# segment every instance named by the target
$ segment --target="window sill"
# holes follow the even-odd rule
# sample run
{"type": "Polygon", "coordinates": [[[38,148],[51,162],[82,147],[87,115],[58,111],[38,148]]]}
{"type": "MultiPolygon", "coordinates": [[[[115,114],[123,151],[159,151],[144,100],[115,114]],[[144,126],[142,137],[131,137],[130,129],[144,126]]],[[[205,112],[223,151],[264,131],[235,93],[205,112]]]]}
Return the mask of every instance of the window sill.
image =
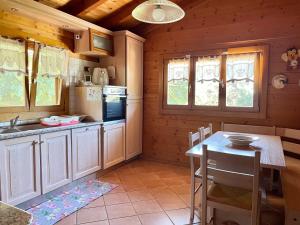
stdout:
{"type": "Polygon", "coordinates": [[[254,112],[256,111],[236,111],[238,110],[232,111],[220,111],[204,109],[171,109],[161,108],[160,113],[166,115],[191,115],[207,117],[211,117],[230,118],[239,118],[260,119],[266,119],[266,112],[264,111],[254,112]]]}

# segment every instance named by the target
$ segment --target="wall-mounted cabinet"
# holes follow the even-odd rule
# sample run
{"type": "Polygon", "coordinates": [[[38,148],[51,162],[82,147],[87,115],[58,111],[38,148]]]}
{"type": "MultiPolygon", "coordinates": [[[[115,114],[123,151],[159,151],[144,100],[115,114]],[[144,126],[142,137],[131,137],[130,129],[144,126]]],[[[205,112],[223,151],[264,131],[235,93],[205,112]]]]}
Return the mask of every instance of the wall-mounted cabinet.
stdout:
{"type": "Polygon", "coordinates": [[[125,123],[117,123],[119,124],[108,125],[103,127],[103,161],[104,169],[106,169],[121,162],[125,160],[125,123]]]}
{"type": "Polygon", "coordinates": [[[87,30],[75,33],[75,38],[74,36],[75,44],[75,52],[77,53],[89,55],[113,55],[113,38],[111,35],[90,29],[87,30]]]}
{"type": "Polygon", "coordinates": [[[42,179],[42,193],[44,194],[60,187],[71,182],[72,181],[71,158],[71,132],[69,130],[65,131],[43,134],[41,136],[41,157],[42,179]]]}
{"type": "Polygon", "coordinates": [[[100,126],[91,126],[91,127],[72,129],[72,152],[73,174],[73,180],[78,179],[85,176],[97,171],[101,169],[101,133],[100,126]]]}
{"type": "Polygon", "coordinates": [[[12,205],[16,205],[23,202],[33,198],[41,194],[41,187],[40,164],[40,154],[39,135],[34,135],[36,136],[31,136],[6,140],[0,142],[0,163],[1,193],[1,199],[2,201],[12,205]]]}

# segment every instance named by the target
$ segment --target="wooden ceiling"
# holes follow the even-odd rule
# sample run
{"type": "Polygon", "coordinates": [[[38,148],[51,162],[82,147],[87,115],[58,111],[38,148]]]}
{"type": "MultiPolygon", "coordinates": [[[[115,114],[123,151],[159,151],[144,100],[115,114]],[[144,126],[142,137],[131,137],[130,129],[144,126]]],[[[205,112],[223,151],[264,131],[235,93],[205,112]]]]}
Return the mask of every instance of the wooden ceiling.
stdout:
{"type": "MultiPolygon", "coordinates": [[[[141,30],[146,25],[134,19],[131,15],[132,10],[146,0],[34,0],[39,2],[58,9],[67,13],[78,17],[101,26],[105,28],[109,29],[113,31],[125,29],[133,31],[137,30],[141,30]]],[[[186,5],[187,0],[171,0],[183,7],[186,5]]],[[[190,0],[193,1],[198,1],[196,0],[190,0]]]]}

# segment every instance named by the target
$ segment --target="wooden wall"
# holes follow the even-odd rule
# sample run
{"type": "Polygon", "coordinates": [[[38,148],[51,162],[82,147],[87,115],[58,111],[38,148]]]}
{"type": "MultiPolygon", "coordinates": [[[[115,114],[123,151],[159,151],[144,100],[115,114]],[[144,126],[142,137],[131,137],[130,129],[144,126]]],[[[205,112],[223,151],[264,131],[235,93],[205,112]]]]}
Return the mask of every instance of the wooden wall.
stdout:
{"type": "Polygon", "coordinates": [[[184,154],[188,146],[188,132],[213,122],[214,130],[220,129],[220,121],[236,123],[272,125],[283,127],[300,128],[300,87],[298,83],[300,79],[300,71],[288,72],[285,64],[281,59],[281,55],[288,48],[295,46],[300,48],[300,0],[208,0],[200,1],[186,0],[192,2],[185,7],[186,17],[180,22],[168,25],[161,25],[146,27],[143,32],[143,36],[147,39],[144,52],[144,122],[143,150],[145,158],[178,163],[187,163],[188,159],[184,154]],[[160,115],[159,84],[161,63],[161,54],[194,51],[200,51],[206,49],[217,49],[223,46],[246,46],[252,44],[268,44],[270,48],[268,97],[267,110],[267,118],[262,120],[253,120],[234,118],[214,118],[195,116],[171,115],[160,115]],[[278,73],[283,73],[287,75],[289,80],[288,86],[281,90],[274,89],[271,85],[271,78],[278,73]]]}

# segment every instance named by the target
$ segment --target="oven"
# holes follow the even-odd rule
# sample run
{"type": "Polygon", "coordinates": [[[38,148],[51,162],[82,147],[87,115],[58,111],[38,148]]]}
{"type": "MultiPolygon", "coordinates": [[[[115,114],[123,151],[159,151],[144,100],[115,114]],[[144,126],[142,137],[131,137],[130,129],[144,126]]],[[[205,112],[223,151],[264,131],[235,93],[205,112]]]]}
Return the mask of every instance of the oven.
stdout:
{"type": "Polygon", "coordinates": [[[126,104],[127,98],[126,91],[126,87],[116,86],[104,86],[103,91],[103,120],[104,122],[108,122],[127,119],[126,118],[126,104]]]}

